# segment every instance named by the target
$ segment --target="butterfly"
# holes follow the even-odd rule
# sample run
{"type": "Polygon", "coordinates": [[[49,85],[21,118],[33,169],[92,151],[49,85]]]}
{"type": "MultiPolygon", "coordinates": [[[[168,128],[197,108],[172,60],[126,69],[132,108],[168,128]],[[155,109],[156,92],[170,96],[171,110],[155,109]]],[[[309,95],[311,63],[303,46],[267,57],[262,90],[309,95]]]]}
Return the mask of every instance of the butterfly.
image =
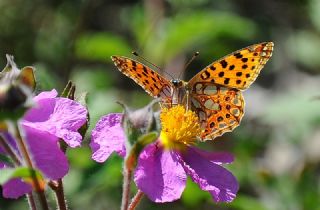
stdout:
{"type": "Polygon", "coordinates": [[[111,58],[118,69],[124,74],[135,81],[139,85],[150,95],[153,97],[162,99],[160,103],[162,107],[169,107],[180,104],[193,111],[198,115],[202,131],[200,138],[202,140],[211,140],[227,132],[229,132],[239,125],[244,113],[245,102],[243,96],[242,91],[246,89],[255,81],[261,70],[272,55],[274,43],[270,42],[264,42],[249,46],[234,52],[208,65],[187,82],[179,79],[175,79],[169,80],[155,71],[143,64],[139,62],[129,58],[121,56],[112,56],[111,58]]]}

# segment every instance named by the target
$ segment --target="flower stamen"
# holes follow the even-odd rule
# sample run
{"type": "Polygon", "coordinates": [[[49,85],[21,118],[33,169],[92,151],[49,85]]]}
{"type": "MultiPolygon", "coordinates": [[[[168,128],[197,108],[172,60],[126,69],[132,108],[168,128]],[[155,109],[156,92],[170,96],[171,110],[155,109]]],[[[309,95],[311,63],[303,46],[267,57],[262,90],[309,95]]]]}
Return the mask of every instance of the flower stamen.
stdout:
{"type": "Polygon", "coordinates": [[[164,108],[161,112],[160,117],[162,128],[160,136],[160,139],[165,148],[169,149],[176,148],[181,149],[188,145],[196,143],[197,137],[201,132],[200,124],[199,123],[199,119],[196,114],[190,110],[187,111],[183,106],[179,105],[170,108],[164,108]]]}

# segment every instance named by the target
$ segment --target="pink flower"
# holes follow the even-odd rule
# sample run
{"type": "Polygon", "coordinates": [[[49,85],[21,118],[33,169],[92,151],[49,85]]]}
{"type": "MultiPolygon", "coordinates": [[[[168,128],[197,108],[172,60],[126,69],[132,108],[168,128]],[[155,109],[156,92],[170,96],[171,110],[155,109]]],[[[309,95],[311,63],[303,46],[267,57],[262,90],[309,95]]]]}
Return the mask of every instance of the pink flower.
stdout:
{"type": "MultiPolygon", "coordinates": [[[[87,112],[86,108],[77,102],[66,98],[57,97],[56,89],[49,92],[43,92],[34,98],[36,105],[35,107],[27,111],[21,122],[24,131],[26,143],[27,143],[36,168],[44,174],[46,178],[52,180],[61,178],[67,174],[69,167],[67,159],[65,155],[60,149],[57,144],[60,139],[62,139],[71,147],[75,147],[80,146],[83,137],[78,133],[78,129],[87,121],[87,112]]],[[[31,186],[20,179],[12,179],[3,185],[3,196],[7,198],[17,198],[22,195],[31,191],[31,186]]],[[[8,133],[2,134],[5,136],[12,148],[17,148],[16,145],[15,140],[12,135],[8,133]]],[[[0,162],[0,168],[9,167],[0,162]]],[[[4,153],[4,151],[0,148],[0,153],[4,153]]],[[[18,151],[15,152],[19,155],[18,151]]]]}
{"type": "MultiPolygon", "coordinates": [[[[195,142],[191,142],[194,136],[193,131],[197,132],[200,128],[195,123],[198,119],[191,114],[189,119],[188,114],[182,116],[187,116],[183,121],[172,121],[172,119],[177,119],[176,115],[182,112],[178,105],[180,110],[174,110],[167,115],[173,118],[162,115],[162,129],[170,132],[162,132],[158,141],[147,146],[142,152],[139,157],[137,167],[134,175],[134,179],[139,189],[143,191],[152,201],[161,203],[164,202],[170,202],[179,199],[185,187],[187,176],[190,176],[193,181],[198,184],[201,189],[210,193],[216,202],[231,202],[236,196],[238,189],[238,184],[236,178],[227,170],[220,165],[224,163],[231,163],[234,157],[228,153],[214,153],[200,150],[191,145],[195,142]],[[189,123],[189,127],[182,123],[189,123]]],[[[125,156],[125,135],[121,127],[121,122],[122,114],[112,113],[101,118],[92,132],[92,140],[90,144],[93,152],[92,157],[96,162],[105,162],[112,152],[116,152],[123,157],[125,156]]],[[[181,110],[185,113],[185,109],[181,110]]]]}

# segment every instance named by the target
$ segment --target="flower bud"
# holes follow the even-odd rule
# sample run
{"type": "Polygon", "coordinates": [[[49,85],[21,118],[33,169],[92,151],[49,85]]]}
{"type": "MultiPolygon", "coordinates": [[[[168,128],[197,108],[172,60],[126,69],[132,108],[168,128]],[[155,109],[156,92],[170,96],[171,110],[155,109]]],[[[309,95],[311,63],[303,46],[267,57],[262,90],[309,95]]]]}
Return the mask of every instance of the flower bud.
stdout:
{"type": "Polygon", "coordinates": [[[13,60],[13,56],[9,55],[5,55],[7,56],[7,64],[5,68],[0,72],[0,120],[11,119],[19,119],[24,113],[27,109],[33,105],[32,100],[32,93],[35,88],[35,84],[34,71],[33,67],[25,67],[21,70],[19,70],[13,60]]]}
{"type": "Polygon", "coordinates": [[[126,145],[126,149],[127,153],[126,158],[125,165],[127,169],[132,170],[135,168],[137,161],[138,156],[145,146],[153,142],[158,138],[160,129],[160,125],[157,125],[156,115],[153,111],[152,106],[159,100],[154,100],[148,105],[143,108],[135,110],[132,110],[125,105],[121,104],[125,109],[122,121],[122,126],[125,132],[127,138],[126,145]]]}
{"type": "Polygon", "coordinates": [[[127,136],[129,143],[132,145],[136,142],[139,137],[153,131],[156,131],[158,126],[157,127],[157,122],[152,108],[154,104],[158,102],[158,100],[154,100],[149,104],[141,109],[133,110],[129,108],[125,105],[121,104],[124,108],[124,113],[122,123],[122,125],[127,136]]]}

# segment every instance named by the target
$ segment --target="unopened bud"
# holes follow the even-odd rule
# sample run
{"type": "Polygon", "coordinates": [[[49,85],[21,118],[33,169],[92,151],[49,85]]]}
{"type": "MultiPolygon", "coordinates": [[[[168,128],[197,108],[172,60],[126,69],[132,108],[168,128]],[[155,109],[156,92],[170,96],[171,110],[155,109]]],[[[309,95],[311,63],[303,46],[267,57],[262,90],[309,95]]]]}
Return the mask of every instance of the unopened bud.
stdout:
{"type": "Polygon", "coordinates": [[[19,70],[13,60],[13,56],[7,54],[7,64],[5,68],[0,73],[0,121],[6,119],[19,119],[24,113],[27,109],[33,105],[32,100],[32,93],[35,87],[34,71],[33,67],[25,67],[21,70],[19,70]]]}
{"type": "Polygon", "coordinates": [[[122,121],[122,125],[124,129],[127,139],[126,144],[126,148],[127,154],[125,164],[126,168],[130,170],[134,169],[136,165],[138,156],[145,146],[153,142],[158,138],[160,131],[160,127],[156,118],[157,116],[153,110],[153,105],[160,100],[155,100],[146,106],[140,109],[132,110],[125,105],[121,104],[125,109],[122,121]]]}
{"type": "Polygon", "coordinates": [[[149,104],[141,109],[133,110],[129,108],[125,105],[121,104],[124,108],[125,109],[122,122],[122,125],[129,141],[131,145],[135,143],[139,137],[140,136],[150,132],[158,130],[157,129],[157,122],[155,118],[155,115],[152,108],[155,103],[159,101],[158,100],[154,100],[149,104]]]}

